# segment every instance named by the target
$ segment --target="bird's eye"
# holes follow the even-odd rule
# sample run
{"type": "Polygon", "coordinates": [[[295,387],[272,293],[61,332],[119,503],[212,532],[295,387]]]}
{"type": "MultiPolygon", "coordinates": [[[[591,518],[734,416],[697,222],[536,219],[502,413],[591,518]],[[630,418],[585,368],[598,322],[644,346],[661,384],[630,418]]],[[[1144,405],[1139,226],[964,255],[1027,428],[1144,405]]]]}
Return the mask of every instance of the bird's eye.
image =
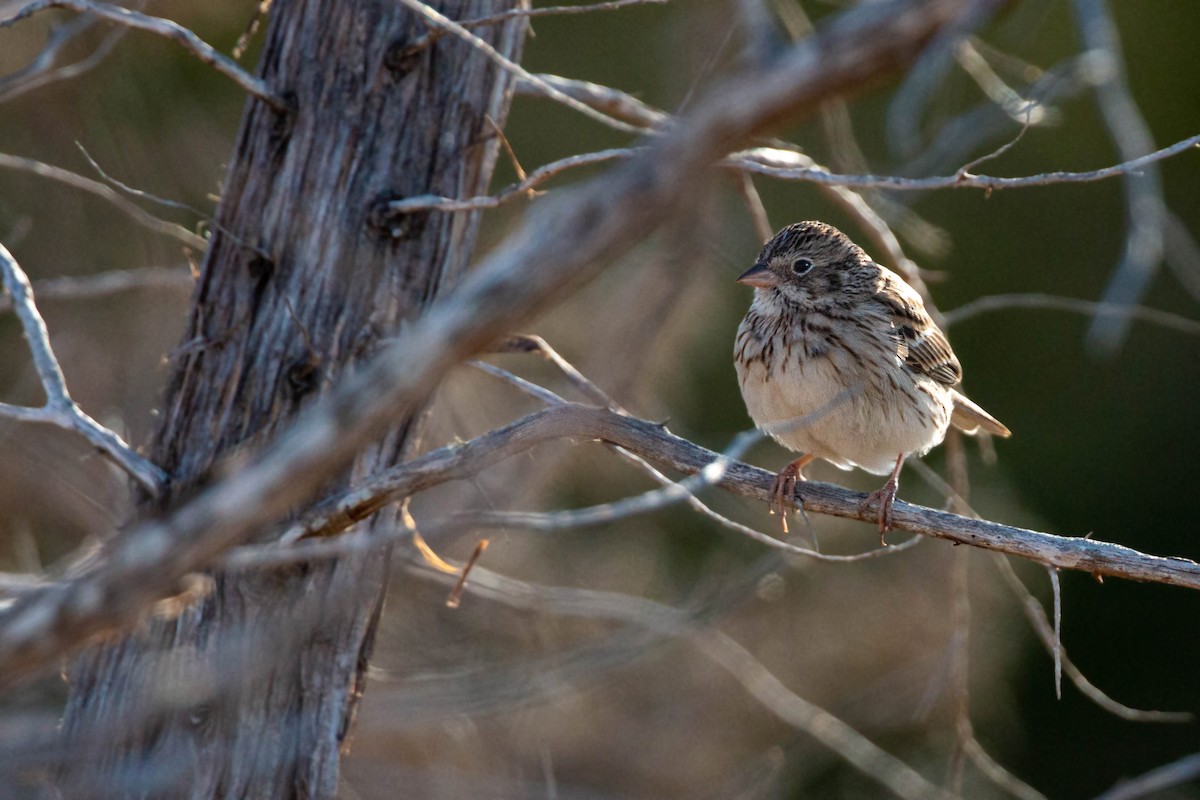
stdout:
{"type": "Polygon", "coordinates": [[[797,276],[801,276],[809,272],[814,266],[810,260],[802,258],[794,262],[791,267],[793,273],[797,276]]]}

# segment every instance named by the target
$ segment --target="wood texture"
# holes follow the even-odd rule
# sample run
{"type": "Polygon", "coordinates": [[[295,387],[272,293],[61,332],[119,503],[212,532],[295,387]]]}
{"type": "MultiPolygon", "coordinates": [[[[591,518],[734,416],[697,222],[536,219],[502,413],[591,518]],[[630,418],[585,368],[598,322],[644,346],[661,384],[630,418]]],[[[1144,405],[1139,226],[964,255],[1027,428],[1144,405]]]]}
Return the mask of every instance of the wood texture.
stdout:
{"type": "MultiPolygon", "coordinates": [[[[680,123],[651,143],[635,159],[535,208],[527,221],[458,285],[322,398],[305,409],[270,442],[224,459],[211,479],[161,517],[147,519],[107,544],[86,568],[66,579],[28,590],[0,613],[0,686],[18,681],[79,650],[91,639],[129,629],[191,573],[213,565],[225,550],[250,540],[305,505],[369,444],[393,428],[406,409],[415,409],[440,379],[464,358],[487,348],[597,274],[607,259],[620,255],[689,204],[705,184],[711,163],[764,128],[904,67],[921,52],[922,45],[974,6],[961,0],[917,0],[890,5],[885,15],[873,5],[843,12],[825,34],[795,46],[768,68],[729,78],[699,100],[680,123]]],[[[403,215],[392,223],[402,229],[403,215]]]]}
{"type": "MultiPolygon", "coordinates": [[[[427,31],[413,13],[389,0],[275,0],[260,67],[262,80],[293,107],[288,114],[249,100],[199,284],[185,341],[177,350],[152,457],[172,475],[169,505],[205,482],[215,461],[242,446],[269,438],[309,401],[337,383],[347,369],[425,307],[440,288],[460,273],[474,243],[476,215],[414,215],[395,228],[380,228],[376,208],[391,198],[430,193],[469,197],[486,191],[498,148],[490,118],[503,125],[512,81],[482,54],[450,38],[413,52],[408,47],[427,31]]],[[[356,557],[321,566],[250,576],[216,576],[213,592],[172,618],[152,621],[131,637],[93,647],[70,672],[71,694],[65,723],[69,743],[82,752],[59,776],[65,796],[332,798],[336,789],[339,750],[345,743],[363,682],[386,575],[386,559],[356,557]]],[[[395,461],[414,442],[413,420],[409,417],[359,459],[352,472],[360,476],[395,461]]],[[[520,0],[448,0],[439,7],[451,18],[473,18],[517,7],[520,0]]],[[[501,52],[519,58],[525,22],[517,19],[478,32],[501,52]]]]}

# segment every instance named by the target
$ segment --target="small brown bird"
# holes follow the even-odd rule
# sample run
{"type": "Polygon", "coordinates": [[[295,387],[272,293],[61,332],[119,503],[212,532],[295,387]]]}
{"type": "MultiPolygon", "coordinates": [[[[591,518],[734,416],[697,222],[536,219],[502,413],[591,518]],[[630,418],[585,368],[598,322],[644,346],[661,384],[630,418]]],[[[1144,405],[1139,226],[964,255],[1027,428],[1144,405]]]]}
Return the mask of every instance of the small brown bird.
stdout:
{"type": "Polygon", "coordinates": [[[754,265],[736,280],[756,289],[753,301],[737,332],[734,354],[743,399],[755,424],[783,445],[804,454],[777,473],[770,507],[779,506],[787,532],[786,511],[794,507],[796,483],[804,480],[801,469],[817,457],[845,470],[855,467],[889,478],[882,488],[868,496],[865,506],[878,505],[880,537],[890,528],[901,466],[908,455],[922,455],[943,440],[950,425],[972,434],[980,430],[1007,438],[1009,429],[954,388],[962,379],[961,367],[946,338],[925,310],[921,297],[901,277],[877,263],[840,231],[822,222],[805,221],[784,228],[765,244],[754,265]]]}

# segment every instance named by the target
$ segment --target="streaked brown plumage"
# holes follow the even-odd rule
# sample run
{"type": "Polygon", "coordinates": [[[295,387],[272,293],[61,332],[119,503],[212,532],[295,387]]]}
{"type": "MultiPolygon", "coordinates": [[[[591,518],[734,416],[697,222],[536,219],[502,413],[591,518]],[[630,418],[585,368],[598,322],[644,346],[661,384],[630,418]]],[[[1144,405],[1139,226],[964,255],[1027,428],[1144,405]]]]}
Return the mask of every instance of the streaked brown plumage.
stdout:
{"type": "Polygon", "coordinates": [[[881,535],[889,528],[900,468],[908,455],[921,455],[943,440],[950,424],[970,434],[982,430],[1003,437],[1011,435],[1005,426],[954,388],[961,381],[962,370],[945,336],[926,312],[920,296],[899,276],[875,262],[841,232],[825,223],[809,221],[787,226],[765,244],[754,266],[737,279],[755,288],[754,300],[738,331],[734,352],[741,391],[754,423],[786,447],[804,453],[777,475],[773,502],[787,515],[803,466],[818,457],[846,470],[856,466],[874,474],[889,474],[888,482],[867,501],[878,504],[881,535]]]}

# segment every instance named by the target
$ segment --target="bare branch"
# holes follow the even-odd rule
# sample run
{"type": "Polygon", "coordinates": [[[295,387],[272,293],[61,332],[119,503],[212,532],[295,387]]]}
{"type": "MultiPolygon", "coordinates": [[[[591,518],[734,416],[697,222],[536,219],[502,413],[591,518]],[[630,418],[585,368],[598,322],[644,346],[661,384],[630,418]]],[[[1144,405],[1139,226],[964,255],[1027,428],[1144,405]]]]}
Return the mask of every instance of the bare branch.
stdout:
{"type": "MultiPolygon", "coordinates": [[[[1121,311],[1096,317],[1089,328],[1087,339],[1090,346],[1102,352],[1112,352],[1121,344],[1128,329],[1129,317],[1122,309],[1140,300],[1162,259],[1167,216],[1159,171],[1153,162],[1147,162],[1143,171],[1124,174],[1127,224],[1125,250],[1102,299],[1121,307],[1121,311]]],[[[1108,11],[1106,0],[1075,0],[1073,5],[1082,40],[1088,51],[1085,56],[1089,74],[1103,118],[1120,155],[1128,164],[1153,151],[1154,139],[1132,96],[1127,79],[1116,27],[1108,11]]]]}
{"type": "Polygon", "coordinates": [[[553,15],[566,16],[624,9],[632,6],[665,4],[669,0],[611,0],[604,2],[581,5],[515,9],[492,15],[458,22],[464,28],[469,28],[497,24],[512,18],[523,17],[528,18],[553,15]]]}
{"type": "MultiPolygon", "coordinates": [[[[970,714],[969,673],[970,656],[971,610],[968,575],[970,551],[957,551],[952,576],[954,635],[951,646],[955,730],[962,753],[987,779],[1008,793],[1022,800],[1047,800],[1042,794],[1018,778],[990,755],[976,736],[970,714]]],[[[964,484],[958,491],[965,493],[968,487],[964,484]]]]}
{"type": "MultiPolygon", "coordinates": [[[[564,93],[601,111],[644,128],[648,132],[662,131],[672,119],[671,116],[618,89],[583,81],[543,74],[536,77],[564,93]]],[[[888,256],[892,264],[929,303],[930,299],[917,265],[905,255],[898,240],[887,224],[862,196],[847,187],[819,183],[818,187],[827,194],[862,226],[876,246],[888,256]]],[[[785,142],[776,142],[775,146],[790,152],[796,163],[814,171],[830,172],[812,158],[785,142]]],[[[548,96],[542,88],[527,81],[517,81],[516,92],[543,97],[548,96]]],[[[736,166],[739,162],[739,154],[735,154],[726,159],[736,166]]],[[[759,220],[755,223],[761,227],[763,221],[759,220]]],[[[741,180],[749,179],[743,174],[741,180]]],[[[770,231],[763,238],[769,238],[770,231]]]]}
{"type": "Polygon", "coordinates": [[[899,88],[893,93],[888,105],[886,120],[887,141],[893,152],[908,156],[915,152],[921,139],[921,118],[948,70],[954,63],[955,55],[961,42],[967,39],[989,19],[996,9],[986,3],[977,3],[967,8],[957,20],[939,33],[904,77],[899,88]]]}
{"type": "Polygon", "coordinates": [[[580,372],[556,351],[540,336],[521,334],[508,336],[499,349],[499,352],[535,352],[556,367],[567,381],[594,404],[622,413],[626,412],[599,387],[580,372]]]}
{"type": "MultiPolygon", "coordinates": [[[[1094,316],[1115,311],[1117,307],[1112,304],[1074,298],[1037,293],[1016,293],[984,296],[944,313],[944,319],[947,325],[958,324],[985,313],[1019,308],[1066,311],[1094,316]]],[[[1200,322],[1174,313],[1135,305],[1131,307],[1122,307],[1129,314],[1130,318],[1148,322],[1191,335],[1200,335],[1200,322]]]]}
{"type": "Polygon", "coordinates": [[[1062,699],[1062,681],[1063,659],[1062,644],[1061,640],[1062,626],[1061,584],[1057,570],[1053,568],[1047,568],[1051,583],[1053,599],[1053,640],[1051,648],[1054,665],[1055,693],[1058,700],[1062,699]]]}
{"type": "MultiPolygon", "coordinates": [[[[663,635],[684,638],[739,683],[764,709],[788,725],[811,736],[854,767],[900,797],[927,800],[948,800],[955,796],[934,786],[916,771],[876,745],[838,717],[797,695],[769,671],[753,654],[728,635],[707,624],[697,610],[677,608],[619,593],[531,584],[478,568],[465,592],[512,606],[583,617],[621,620],[663,635]]],[[[449,579],[429,569],[422,569],[413,573],[444,583],[449,579]]]]}
{"type": "Polygon", "coordinates": [[[931,784],[917,772],[868,740],[852,727],[833,715],[793,693],[744,648],[730,637],[718,631],[710,630],[696,634],[696,644],[707,656],[720,665],[766,708],[785,723],[809,733],[864,773],[879,781],[900,798],[947,798],[955,796],[931,784]]]}
{"type": "Polygon", "coordinates": [[[35,304],[32,289],[26,275],[4,246],[0,243],[0,275],[11,299],[12,306],[20,320],[36,371],[47,398],[45,406],[34,409],[0,403],[0,415],[22,421],[49,423],[79,434],[136,480],[150,493],[156,495],[166,483],[166,475],[159,468],[138,454],[116,434],[98,423],[80,409],[70,396],[59,364],[53,352],[45,324],[35,304]]]}
{"type": "MultiPolygon", "coordinates": [[[[532,213],[519,231],[383,350],[322,399],[301,412],[289,428],[260,450],[230,458],[214,472],[214,479],[170,515],[134,527],[113,543],[96,567],[68,583],[25,594],[0,615],[0,681],[11,682],[76,649],[92,634],[132,623],[148,604],[171,592],[183,575],[209,565],[225,550],[284,517],[346,465],[363,445],[385,432],[403,412],[421,400],[448,370],[554,303],[600,271],[601,266],[653,231],[704,185],[708,165],[759,132],[832,95],[852,91],[910,62],[935,33],[963,13],[964,0],[928,0],[856,8],[837,16],[823,32],[779,57],[769,70],[738,76],[696,103],[682,122],[653,141],[645,154],[532,213]]],[[[1180,559],[1153,559],[1121,550],[1134,575],[1176,583],[1200,582],[1200,566],[1180,559]]],[[[1101,568],[1099,542],[1079,544],[1049,536],[1051,554],[1071,568],[1101,568]]],[[[1031,542],[1026,538],[1009,539],[1012,529],[970,521],[962,536],[974,543],[1003,529],[1006,547],[1026,553],[1031,542]]],[[[845,495],[827,496],[806,484],[814,508],[847,508],[845,495]]],[[[895,516],[906,526],[917,526],[924,519],[901,504],[895,516]]],[[[762,471],[757,491],[765,501],[771,476],[762,471]]]]}
{"type": "Polygon", "coordinates": [[[1178,215],[1172,212],[1168,214],[1167,226],[1165,232],[1165,259],[1178,281],[1196,300],[1200,300],[1200,246],[1192,236],[1186,225],[1178,215]]]}
{"type": "MultiPolygon", "coordinates": [[[[816,550],[781,541],[760,531],[732,520],[713,510],[697,497],[694,490],[681,497],[671,495],[670,500],[681,500],[719,525],[774,549],[827,562],[848,563],[887,555],[906,550],[922,541],[922,537],[914,537],[900,544],[851,555],[827,555],[816,550]]],[[[573,384],[586,386],[585,393],[599,398],[599,402],[616,413],[627,415],[624,411],[538,337],[514,336],[506,344],[510,346],[528,341],[546,356],[554,359],[573,384]]],[[[520,518],[509,515],[487,519],[474,514],[470,519],[462,519],[459,527],[476,524],[492,527],[521,527],[548,530],[548,525],[564,521],[564,517],[555,518],[524,515],[520,518]]],[[[476,363],[477,367],[509,382],[523,392],[550,406],[564,405],[565,401],[548,390],[492,365],[476,363]]],[[[642,457],[620,446],[606,443],[612,452],[634,464],[661,485],[671,487],[684,486],[671,480],[642,457]]],[[[319,515],[288,532],[280,541],[293,541],[315,532],[313,525],[320,525],[323,516],[319,515]]],[[[452,520],[438,525],[453,530],[457,525],[452,520]]],[[[572,511],[576,516],[581,513],[594,514],[594,509],[572,511]]],[[[651,511],[654,507],[642,506],[634,512],[651,511]]],[[[575,524],[591,524],[575,516],[575,524]]],[[[318,529],[323,535],[336,532],[328,529],[318,529]]],[[[330,505],[336,508],[340,504],[334,500],[330,505]]],[[[323,517],[327,522],[337,518],[323,517]]],[[[360,486],[355,491],[367,488],[360,486]]]]}
{"type": "Polygon", "coordinates": [[[783,179],[862,188],[868,187],[901,191],[925,191],[938,189],[965,188],[992,190],[1070,183],[1092,182],[1119,176],[1133,175],[1153,164],[1193,148],[1200,144],[1200,133],[1157,151],[1109,167],[1083,172],[1058,171],[1018,177],[994,177],[967,173],[921,178],[872,175],[843,175],[799,165],[795,153],[771,148],[756,148],[739,154],[727,164],[758,174],[783,179]]]}
{"type": "MultiPolygon", "coordinates": [[[[149,267],[137,269],[109,271],[85,276],[70,276],[54,278],[37,282],[32,286],[38,301],[44,304],[47,300],[68,301],[91,300],[129,291],[150,290],[190,291],[194,285],[194,279],[187,268],[171,268],[149,267]]],[[[11,310],[13,306],[10,296],[4,295],[0,297],[0,312],[11,310]]]]}
{"type": "Polygon", "coordinates": [[[288,111],[288,105],[283,99],[272,92],[263,81],[253,76],[228,57],[217,51],[190,30],[172,21],[106,3],[89,0],[33,0],[22,7],[12,16],[0,22],[0,28],[7,27],[46,9],[63,8],[80,13],[90,14],[131,29],[149,32],[169,39],[177,43],[201,61],[227,76],[248,93],[266,102],[278,111],[288,111]]]}
{"type": "Polygon", "coordinates": [[[106,185],[65,169],[27,158],[0,153],[0,167],[34,174],[92,194],[106,201],[128,216],[139,225],[158,234],[172,237],[199,252],[203,252],[207,246],[206,240],[177,224],[157,218],[106,185]]]}
{"type": "Polygon", "coordinates": [[[1118,702],[1093,684],[1074,663],[1058,641],[1054,627],[1041,603],[1025,586],[1007,558],[997,554],[994,558],[994,564],[1009,587],[1021,602],[1021,606],[1036,635],[1046,651],[1053,656],[1056,647],[1062,670],[1081,693],[1099,707],[1120,718],[1135,722],[1174,723],[1186,723],[1194,720],[1196,715],[1186,712],[1175,712],[1137,709],[1118,702]]]}
{"type": "Polygon", "coordinates": [[[422,195],[388,202],[384,219],[390,221],[405,215],[422,211],[461,212],[495,208],[511,200],[527,196],[528,192],[568,169],[593,165],[632,157],[640,152],[636,149],[618,148],[567,157],[550,163],[536,169],[524,179],[503,189],[497,194],[461,199],[456,199],[432,195],[422,195]]]}
{"type": "Polygon", "coordinates": [[[87,71],[101,62],[125,33],[126,29],[118,29],[105,38],[92,53],[77,62],[59,67],[55,66],[58,56],[79,36],[94,26],[96,20],[81,18],[72,23],[60,26],[55,30],[44,48],[27,67],[0,78],[0,103],[7,102],[48,84],[74,77],[87,71]]]}
{"type": "Polygon", "coordinates": [[[149,201],[165,207],[187,211],[207,221],[211,221],[211,213],[204,211],[184,202],[168,199],[134,187],[114,177],[107,173],[80,142],[76,141],[75,146],[88,163],[105,182],[125,193],[137,198],[149,201]]]}
{"type": "MultiPolygon", "coordinates": [[[[1014,121],[1011,115],[989,100],[941,124],[931,144],[918,156],[906,162],[897,172],[902,175],[923,175],[938,171],[954,164],[968,160],[981,144],[1009,130],[1014,121]]],[[[1024,89],[1023,96],[1038,104],[1048,122],[1057,120],[1062,115],[1051,103],[1076,96],[1086,88],[1086,83],[1080,73],[1078,57],[1072,57],[1049,70],[1036,72],[1037,78],[1024,89]]],[[[976,47],[984,47],[983,41],[975,40],[976,47]]]]}
{"type": "Polygon", "coordinates": [[[765,242],[772,237],[774,230],[771,226],[766,208],[753,182],[752,176],[743,172],[737,174],[734,179],[735,184],[754,225],[755,231],[759,239],[765,242]]]}
{"type": "Polygon", "coordinates": [[[1186,756],[1172,763],[1158,767],[1133,779],[1123,780],[1112,788],[1095,798],[1095,800],[1136,800],[1200,778],[1200,753],[1186,756]]]}
{"type": "MultiPolygon", "coordinates": [[[[598,111],[559,91],[499,52],[487,42],[467,30],[460,24],[448,18],[420,0],[398,0],[403,4],[422,17],[426,24],[439,33],[452,34],[474,47],[502,68],[516,76],[537,85],[550,96],[567,106],[607,126],[626,133],[642,133],[641,129],[598,111]]],[[[415,53],[432,43],[435,36],[426,36],[409,46],[408,52],[415,53]]]]}
{"type": "MultiPolygon", "coordinates": [[[[603,441],[618,446],[659,466],[694,475],[722,460],[720,455],[677,437],[654,423],[587,406],[560,405],[529,416],[463,444],[444,447],[376,475],[349,492],[319,505],[304,522],[289,532],[287,539],[335,534],[393,502],[442,482],[465,478],[546,441],[562,438],[603,441]]],[[[896,528],[1015,555],[1048,565],[1200,589],[1200,564],[1184,559],[1149,556],[1122,546],[1090,539],[1060,537],[952,514],[896,501],[896,528]]],[[[871,522],[875,518],[861,506],[865,496],[830,484],[811,481],[804,483],[802,501],[806,511],[871,522]]],[[[767,471],[731,461],[715,484],[731,492],[766,502],[775,476],[767,471]]],[[[770,545],[797,554],[814,555],[811,551],[774,540],[770,545]]],[[[530,518],[527,526],[560,524],[559,520],[530,518]]],[[[767,537],[752,529],[741,529],[744,534],[763,542],[767,537]]],[[[515,524],[517,519],[509,516],[503,524],[515,524]]],[[[583,518],[573,518],[571,524],[582,524],[583,518]]]]}
{"type": "Polygon", "coordinates": [[[516,81],[514,91],[518,95],[545,97],[552,99],[558,98],[546,90],[547,85],[561,94],[572,98],[606,114],[649,131],[662,129],[672,118],[663,111],[656,109],[624,91],[594,83],[547,74],[537,74],[528,79],[523,78],[516,81]]]}

